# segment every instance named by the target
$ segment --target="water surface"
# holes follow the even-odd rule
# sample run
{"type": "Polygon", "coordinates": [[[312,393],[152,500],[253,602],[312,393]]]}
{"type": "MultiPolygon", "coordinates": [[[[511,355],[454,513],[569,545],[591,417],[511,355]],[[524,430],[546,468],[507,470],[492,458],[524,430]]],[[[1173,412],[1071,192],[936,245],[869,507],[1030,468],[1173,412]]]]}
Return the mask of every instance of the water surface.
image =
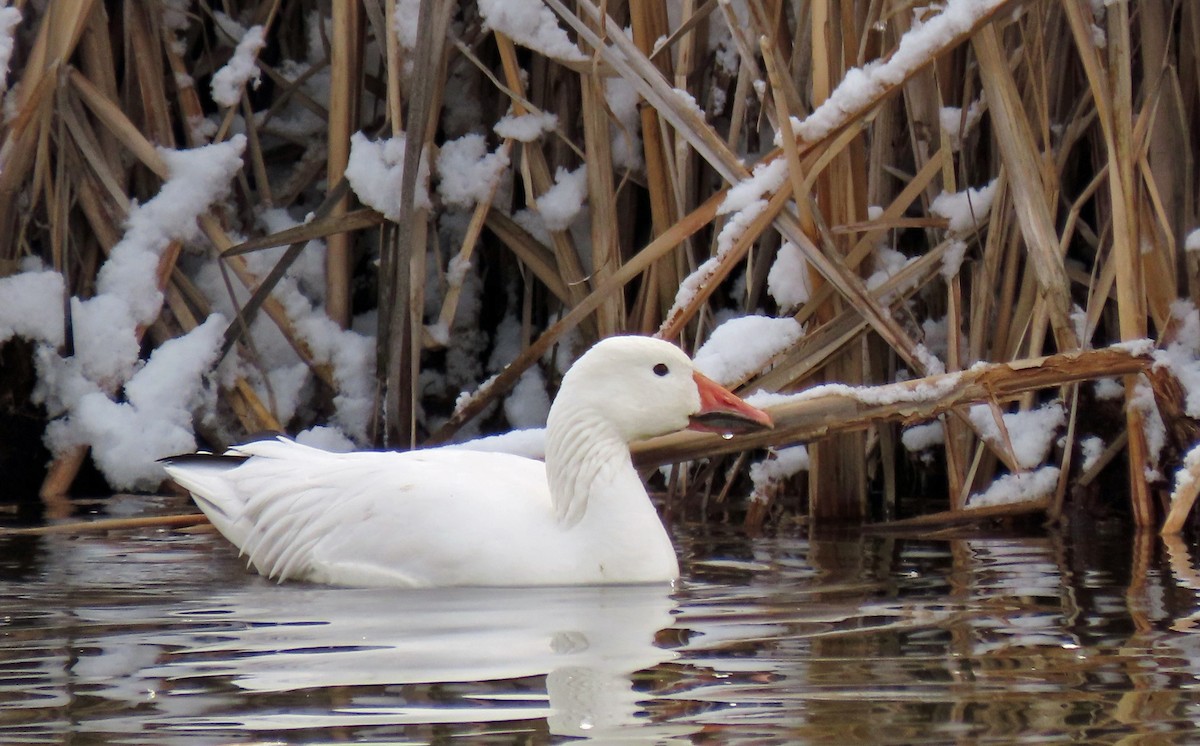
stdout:
{"type": "MultiPolygon", "coordinates": [[[[373,742],[544,743],[573,737],[651,743],[848,744],[1091,742],[1185,743],[1200,740],[1199,575],[1191,546],[1090,528],[1075,535],[925,539],[869,536],[814,541],[798,530],[750,540],[727,528],[677,527],[684,577],[678,589],[635,587],[510,590],[383,591],[272,584],[248,572],[221,538],[208,532],[145,530],[68,536],[0,537],[0,743],[148,744],[373,742]]],[[[168,498],[118,498],[110,512],[179,511],[185,503],[168,498]]]]}

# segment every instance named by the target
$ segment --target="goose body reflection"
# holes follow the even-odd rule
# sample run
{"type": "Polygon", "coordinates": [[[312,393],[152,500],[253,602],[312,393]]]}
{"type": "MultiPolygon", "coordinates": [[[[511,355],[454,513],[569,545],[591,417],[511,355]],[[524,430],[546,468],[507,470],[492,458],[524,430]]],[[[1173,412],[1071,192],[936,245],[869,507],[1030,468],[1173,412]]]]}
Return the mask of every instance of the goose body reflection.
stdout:
{"type": "Polygon", "coordinates": [[[166,469],[174,480],[189,490],[212,522],[264,576],[357,586],[524,586],[670,582],[679,576],[675,551],[630,459],[629,442],[686,428],[726,431],[770,426],[770,418],[694,370],[691,360],[672,344],[644,337],[615,337],[601,341],[579,359],[566,374],[547,421],[546,463],[513,455],[446,448],[396,453],[333,454],[278,438],[235,447],[222,457],[200,455],[170,459],[166,469]]]}
{"type": "MultiPolygon", "coordinates": [[[[645,585],[538,589],[434,589],[387,595],[360,589],[285,588],[215,597],[210,605],[189,610],[189,616],[220,628],[208,642],[193,632],[158,643],[178,650],[163,664],[140,673],[180,689],[193,680],[219,678],[258,693],[378,686],[512,680],[546,675],[545,692],[531,691],[481,704],[476,717],[483,721],[547,718],[552,732],[559,735],[615,734],[627,726],[644,727],[630,675],[673,658],[675,654],[654,644],[656,632],[670,626],[675,605],[666,587],[645,585]]],[[[385,705],[371,697],[319,715],[299,713],[260,713],[240,725],[255,730],[430,722],[447,715],[462,720],[464,711],[435,703],[405,704],[390,696],[385,705]]],[[[176,726],[200,725],[184,716],[176,726]]]]}

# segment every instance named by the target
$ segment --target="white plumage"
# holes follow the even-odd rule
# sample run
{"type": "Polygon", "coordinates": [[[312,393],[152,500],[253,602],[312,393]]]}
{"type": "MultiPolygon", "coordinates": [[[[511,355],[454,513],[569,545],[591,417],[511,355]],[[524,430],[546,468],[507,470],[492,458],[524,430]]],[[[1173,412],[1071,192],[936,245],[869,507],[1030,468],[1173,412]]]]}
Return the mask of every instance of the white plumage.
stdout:
{"type": "Polygon", "coordinates": [[[640,337],[614,337],[598,343],[567,372],[548,420],[546,463],[514,455],[445,448],[402,452],[329,453],[280,438],[232,447],[224,457],[186,456],[168,461],[169,476],[190,491],[210,520],[264,576],[348,585],[429,587],[462,585],[509,586],[668,582],[679,575],[674,549],[629,458],[629,442],[689,427],[706,430],[702,417],[718,418],[722,425],[769,426],[770,418],[695,372],[686,354],[667,342],[640,337]]]}

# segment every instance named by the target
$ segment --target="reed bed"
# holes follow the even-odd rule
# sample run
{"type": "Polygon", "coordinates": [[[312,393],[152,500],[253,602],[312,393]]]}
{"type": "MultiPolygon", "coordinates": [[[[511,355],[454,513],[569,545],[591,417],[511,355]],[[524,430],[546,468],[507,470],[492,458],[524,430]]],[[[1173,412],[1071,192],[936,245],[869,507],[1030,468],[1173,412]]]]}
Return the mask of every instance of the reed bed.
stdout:
{"type": "MultiPolygon", "coordinates": [[[[256,431],[301,429],[328,422],[349,393],[334,362],[306,333],[279,288],[313,252],[323,251],[323,288],[314,295],[328,320],[373,339],[368,415],[357,444],[410,448],[523,425],[516,388],[550,390],[572,356],[599,337],[620,333],[659,334],[695,352],[729,319],[752,314],[794,319],[804,330],[728,382],[747,392],[793,392],[842,383],[776,409],[777,429],[747,438],[674,436],[638,446],[634,457],[647,466],[676,462],[669,487],[705,493],[703,505],[756,527],[775,520],[854,521],[914,514],[913,495],[948,511],[921,520],[952,523],[1032,513],[1054,519],[1105,484],[1129,485],[1101,496],[1142,525],[1181,529],[1196,489],[1182,479],[1174,505],[1167,500],[1180,468],[1200,475],[1186,382],[1154,356],[1177,340],[1200,298],[1195,160],[1200,89],[1200,6],[1186,0],[1115,2],[957,0],[928,6],[903,0],[536,2],[413,0],[20,3],[0,143],[0,278],[41,266],[62,274],[64,299],[91,297],[133,205],[152,200],[172,171],[162,148],[183,150],[245,137],[242,161],[226,196],[198,215],[199,235],[169,242],[155,268],[162,312],[136,330],[142,358],[203,325],[217,301],[197,281],[196,266],[216,260],[238,313],[222,330],[221,358],[239,361],[208,382],[212,395],[192,422],[201,443],[217,448],[256,431]],[[409,167],[389,193],[367,195],[347,180],[359,134],[396,144],[401,162],[434,164],[433,184],[409,167]],[[505,167],[465,204],[448,193],[439,158],[473,132],[505,167]],[[282,412],[252,328],[269,322],[307,369],[303,406],[282,412]],[[1050,401],[1063,409],[1054,444],[1037,465],[1023,458],[1003,415],[1045,408],[1050,401]],[[212,84],[256,25],[263,41],[250,57],[257,79],[220,104],[212,84]],[[1049,485],[973,515],[969,500],[1001,479],[1040,473],[1049,485]],[[911,451],[903,445],[908,428],[940,421],[931,445],[911,451]],[[768,468],[800,441],[808,444],[806,471],[768,468]],[[557,200],[573,187],[587,207],[569,220],[553,220],[557,200]],[[785,165],[750,201],[730,210],[746,180],[785,165]],[[520,138],[496,122],[523,116],[543,129],[520,138]],[[1100,398],[1093,380],[1117,378],[1117,399],[1100,398]],[[268,228],[261,214],[285,209],[293,222],[268,228]],[[938,23],[946,28],[917,45],[901,43],[938,23]],[[758,463],[751,500],[745,473],[758,463]]],[[[69,414],[29,399],[39,384],[34,345],[18,341],[3,347],[6,416],[52,422],[69,414]]],[[[54,446],[42,493],[67,492],[88,459],[88,442],[54,446]]],[[[114,403],[129,398],[120,381],[108,382],[114,403]]],[[[69,358],[75,341],[69,328],[57,353],[69,358]]],[[[672,506],[685,517],[699,515],[698,502],[672,506]]]]}

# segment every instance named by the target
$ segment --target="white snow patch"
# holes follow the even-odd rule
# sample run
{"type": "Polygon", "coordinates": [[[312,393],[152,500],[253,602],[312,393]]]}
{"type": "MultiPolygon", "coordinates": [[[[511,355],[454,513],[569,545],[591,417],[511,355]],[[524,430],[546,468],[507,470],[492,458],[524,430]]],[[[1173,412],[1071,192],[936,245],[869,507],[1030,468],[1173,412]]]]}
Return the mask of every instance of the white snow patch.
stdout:
{"type": "Polygon", "coordinates": [[[502,148],[494,152],[488,153],[486,139],[480,134],[467,134],[457,139],[448,141],[442,146],[437,159],[437,168],[439,176],[438,193],[447,204],[459,207],[468,208],[488,199],[493,187],[508,167],[510,162],[506,149],[502,148]]]}
{"type": "Polygon", "coordinates": [[[907,451],[911,453],[917,453],[937,445],[943,444],[945,440],[945,432],[943,424],[939,419],[931,422],[912,426],[905,429],[901,436],[901,441],[907,451]]]}
{"type": "Polygon", "coordinates": [[[749,500],[760,502],[769,500],[781,487],[784,481],[809,468],[810,460],[806,446],[798,445],[780,449],[771,449],[766,459],[750,465],[749,474],[754,486],[749,500]]]}
{"type": "Polygon", "coordinates": [[[1182,467],[1176,472],[1174,488],[1171,495],[1172,501],[1185,494],[1195,490],[1195,483],[1200,477],[1200,444],[1196,444],[1184,455],[1182,467]]]}
{"type": "Polygon", "coordinates": [[[220,319],[197,329],[175,345],[163,344],[140,372],[137,327],[153,322],[163,302],[156,280],[159,257],[172,241],[186,241],[198,236],[197,217],[226,192],[231,178],[240,167],[245,138],[239,135],[227,142],[184,151],[159,150],[171,173],[155,198],[130,210],[125,233],[98,273],[97,294],[88,300],[70,299],[75,336],[74,356],[62,358],[54,347],[44,343],[34,352],[39,379],[32,398],[56,417],[47,427],[45,440],[52,453],[60,454],[72,447],[87,444],[96,448],[95,460],[115,488],[152,486],[162,475],[153,459],[194,448],[188,410],[199,385],[197,372],[206,369],[212,336],[221,337],[220,319]],[[117,404],[109,396],[126,382],[127,402],[117,404]],[[165,385],[173,394],[161,393],[165,385]]]}
{"type": "Polygon", "coordinates": [[[942,261],[942,266],[940,272],[945,279],[950,280],[959,273],[968,247],[965,242],[953,239],[943,254],[942,261]]]}
{"type": "Polygon", "coordinates": [[[988,216],[996,191],[998,180],[994,179],[985,186],[977,189],[971,188],[955,193],[943,193],[937,196],[929,208],[932,213],[948,220],[950,233],[960,235],[979,227],[988,216]]]}
{"type": "Polygon", "coordinates": [[[804,330],[801,324],[791,317],[777,318],[758,315],[749,315],[728,320],[713,330],[709,338],[695,354],[694,361],[697,370],[723,385],[734,385],[763,370],[774,357],[790,347],[803,336],[804,330]]]}
{"type": "Polygon", "coordinates": [[[550,57],[566,61],[582,62],[588,59],[570,39],[560,26],[554,13],[539,0],[479,0],[478,9],[487,27],[508,36],[515,42],[550,57]]]}
{"type": "Polygon", "coordinates": [[[0,346],[15,336],[57,347],[64,342],[64,284],[62,276],[55,271],[41,270],[25,272],[8,277],[0,278],[0,346]]]}
{"type": "Polygon", "coordinates": [[[166,476],[158,459],[195,450],[191,409],[200,403],[204,375],[215,363],[226,323],[223,317],[215,314],[186,335],[165,342],[156,349],[144,367],[124,385],[126,402],[114,401],[101,391],[86,393],[76,405],[71,416],[72,429],[80,441],[92,445],[92,457],[111,486],[117,489],[153,489],[166,476]]]}
{"type": "Polygon", "coordinates": [[[337,453],[346,453],[354,451],[356,447],[355,443],[351,440],[338,428],[331,426],[315,426],[298,433],[295,438],[296,442],[306,446],[337,453]]]}
{"type": "MultiPolygon", "coordinates": [[[[882,286],[898,273],[910,264],[916,261],[916,257],[909,257],[902,253],[883,245],[875,247],[873,259],[873,272],[864,283],[869,290],[874,290],[882,286]]],[[[896,292],[902,293],[915,286],[919,283],[919,278],[914,278],[904,286],[897,288],[896,292]]],[[[882,299],[885,303],[890,301],[889,296],[882,299]]]]}
{"type": "Polygon", "coordinates": [[[0,11],[0,91],[6,87],[10,61],[14,47],[14,34],[16,27],[20,25],[22,18],[20,9],[12,7],[2,7],[0,11]]]}
{"type": "Polygon", "coordinates": [[[1143,419],[1143,428],[1147,443],[1149,464],[1147,468],[1147,479],[1154,479],[1161,476],[1157,470],[1162,450],[1166,443],[1166,427],[1156,402],[1152,388],[1143,376],[1139,375],[1132,396],[1128,401],[1127,406],[1140,412],[1143,419]]]}
{"type": "Polygon", "coordinates": [[[983,96],[978,100],[974,101],[968,106],[965,118],[962,109],[958,107],[943,107],[939,112],[939,121],[942,129],[946,134],[954,151],[960,150],[966,137],[982,118],[983,110],[983,96]]]}
{"type": "Polygon", "coordinates": [[[934,18],[913,25],[912,29],[902,37],[894,53],[885,61],[875,61],[848,71],[839,85],[825,101],[802,122],[792,119],[792,131],[811,143],[821,139],[842,124],[890,87],[899,84],[911,73],[930,60],[937,50],[974,26],[977,21],[998,8],[1008,0],[950,0],[943,5],[943,11],[934,18]]]}
{"type": "MultiPolygon", "coordinates": [[[[394,222],[400,219],[400,201],[404,170],[406,137],[403,133],[393,137],[372,142],[360,131],[351,136],[351,150],[345,175],[355,193],[364,204],[381,213],[394,222]]],[[[418,207],[427,209],[432,207],[428,192],[429,171],[428,158],[421,155],[416,187],[415,202],[418,207]]]]}
{"type": "Polygon", "coordinates": [[[612,157],[615,167],[631,170],[640,170],[643,166],[642,144],[640,135],[641,123],[638,107],[640,96],[630,82],[619,77],[605,79],[604,88],[606,102],[615,120],[610,126],[612,145],[612,157]]]}
{"type": "Polygon", "coordinates": [[[1180,383],[1185,393],[1184,409],[1189,417],[1200,419],[1200,312],[1187,300],[1176,300],[1171,307],[1172,317],[1179,323],[1174,327],[1175,335],[1170,344],[1164,349],[1154,352],[1155,368],[1165,367],[1180,383]]]}
{"type": "Polygon", "coordinates": [[[506,115],[494,124],[493,131],[500,137],[526,143],[531,142],[539,138],[543,133],[553,131],[558,125],[558,116],[552,113],[530,113],[520,116],[506,115]]]}
{"type": "Polygon", "coordinates": [[[240,102],[243,90],[247,84],[252,82],[256,89],[261,77],[256,63],[257,55],[265,45],[265,28],[260,25],[255,25],[246,31],[238,43],[233,55],[227,64],[218,70],[213,76],[211,82],[211,90],[214,101],[224,107],[234,107],[240,102]]]}
{"type": "Polygon", "coordinates": [[[1032,472],[1012,474],[999,477],[982,493],[973,494],[968,501],[966,508],[978,508],[986,506],[1012,504],[1037,500],[1050,494],[1056,489],[1060,471],[1057,467],[1047,466],[1032,472]]]}
{"type": "Polygon", "coordinates": [[[799,247],[788,240],[781,244],[776,257],[768,273],[767,283],[769,292],[781,309],[795,308],[809,301],[811,294],[811,277],[808,263],[799,247]]]}
{"type": "Polygon", "coordinates": [[[567,229],[580,213],[587,195],[587,168],[585,164],[573,171],[568,171],[560,166],[555,173],[555,185],[536,199],[537,210],[547,228],[552,231],[561,231],[567,229]]]}
{"type": "MultiPolygon", "coordinates": [[[[1057,434],[1057,430],[1065,424],[1066,418],[1065,410],[1060,402],[1054,401],[1036,409],[1003,414],[1004,426],[1008,433],[1018,465],[1026,469],[1036,467],[1044,461],[1057,434]]],[[[988,405],[976,405],[971,407],[969,417],[979,434],[995,446],[1002,443],[1001,432],[988,405]]]]}
{"type": "Polygon", "coordinates": [[[392,17],[393,29],[400,44],[405,50],[413,50],[417,46],[420,30],[419,25],[419,12],[420,0],[396,0],[394,12],[392,17]]]}
{"type": "Polygon", "coordinates": [[[783,158],[777,158],[769,162],[757,164],[749,177],[731,186],[717,211],[718,215],[741,211],[762,200],[765,194],[777,192],[788,177],[787,161],[783,158]]]}
{"type": "Polygon", "coordinates": [[[1094,393],[1097,399],[1102,401],[1123,399],[1125,391],[1123,384],[1115,378],[1101,378],[1094,381],[1094,393]]]}
{"type": "MultiPolygon", "coordinates": [[[[754,199],[746,203],[736,212],[729,217],[718,235],[716,255],[708,259],[681,282],[671,308],[664,317],[667,324],[692,301],[700,290],[713,278],[723,259],[746,232],[757,217],[767,209],[768,201],[761,199],[754,199]]],[[[740,184],[752,184],[754,188],[735,199],[735,204],[741,204],[752,196],[761,183],[750,179],[740,184]]],[[[730,199],[727,194],[726,203],[730,199]]]]}
{"type": "Polygon", "coordinates": [[[1081,467],[1085,472],[1091,469],[1096,463],[1105,450],[1105,444],[1103,440],[1097,436],[1089,436],[1080,440],[1080,448],[1083,459],[1081,467]]]}

